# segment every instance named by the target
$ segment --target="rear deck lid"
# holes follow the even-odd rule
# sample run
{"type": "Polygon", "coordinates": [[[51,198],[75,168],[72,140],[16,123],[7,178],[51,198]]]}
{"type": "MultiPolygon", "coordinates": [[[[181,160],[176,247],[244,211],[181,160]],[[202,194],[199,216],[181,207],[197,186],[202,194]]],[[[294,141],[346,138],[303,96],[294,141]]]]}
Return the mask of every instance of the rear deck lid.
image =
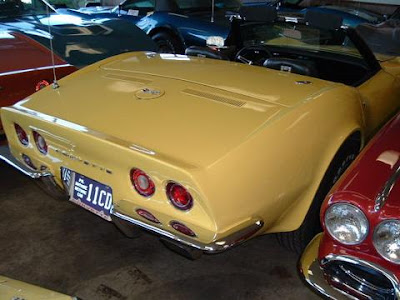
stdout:
{"type": "Polygon", "coordinates": [[[91,72],[76,74],[71,79],[61,80],[59,89],[54,90],[47,88],[32,96],[23,106],[36,111],[65,120],[124,141],[176,160],[182,160],[195,166],[206,166],[225,155],[282,115],[291,109],[288,106],[313,97],[320,93],[320,88],[325,86],[321,83],[300,87],[295,81],[298,77],[272,71],[271,76],[269,71],[255,67],[248,67],[238,64],[205,60],[196,60],[192,64],[183,57],[173,63],[171,59],[164,62],[163,58],[150,58],[144,54],[135,55],[125,54],[122,60],[117,60],[91,72]]]}

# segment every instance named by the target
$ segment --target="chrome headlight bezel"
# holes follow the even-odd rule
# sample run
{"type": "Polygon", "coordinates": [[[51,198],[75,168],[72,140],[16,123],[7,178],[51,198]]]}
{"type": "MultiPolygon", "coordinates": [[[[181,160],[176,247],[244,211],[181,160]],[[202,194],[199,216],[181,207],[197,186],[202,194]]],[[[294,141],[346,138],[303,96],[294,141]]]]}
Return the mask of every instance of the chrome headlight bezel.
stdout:
{"type": "MultiPolygon", "coordinates": [[[[369,233],[369,220],[361,209],[354,205],[346,202],[339,202],[333,204],[327,208],[325,212],[324,219],[325,229],[334,240],[344,245],[348,246],[352,246],[361,244],[367,237],[369,233]],[[355,219],[359,224],[358,228],[360,228],[358,233],[359,238],[355,239],[352,241],[346,241],[338,237],[337,233],[334,232],[333,227],[338,225],[333,224],[329,217],[330,215],[334,215],[334,210],[338,210],[341,208],[348,211],[352,213],[352,215],[356,217],[355,219]]],[[[352,225],[354,228],[354,224],[347,224],[342,222],[342,226],[352,225]]],[[[341,216],[342,221],[347,220],[346,219],[346,216],[341,216]]]]}
{"type": "Polygon", "coordinates": [[[385,255],[385,253],[380,245],[376,245],[378,244],[377,238],[378,232],[384,226],[386,226],[391,223],[395,223],[398,228],[399,232],[397,235],[399,240],[397,243],[399,244],[399,249],[400,247],[400,220],[396,219],[389,219],[381,222],[375,227],[372,239],[372,243],[373,243],[375,249],[382,258],[394,264],[399,265],[400,265],[400,249],[399,252],[398,259],[394,260],[385,255]]]}

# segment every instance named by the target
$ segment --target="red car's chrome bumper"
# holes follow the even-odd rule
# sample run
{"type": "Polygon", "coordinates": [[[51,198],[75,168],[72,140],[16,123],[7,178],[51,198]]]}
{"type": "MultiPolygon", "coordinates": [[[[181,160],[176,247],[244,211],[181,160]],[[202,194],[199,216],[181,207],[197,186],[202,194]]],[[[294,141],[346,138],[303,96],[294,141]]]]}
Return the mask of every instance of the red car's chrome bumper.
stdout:
{"type": "Polygon", "coordinates": [[[356,257],[340,255],[328,255],[320,261],[318,258],[318,251],[320,242],[323,236],[323,232],[314,238],[307,247],[301,257],[298,266],[301,277],[313,290],[321,295],[331,299],[400,299],[400,285],[399,281],[393,273],[375,264],[360,259],[356,257]]]}
{"type": "MultiPolygon", "coordinates": [[[[208,253],[216,253],[225,251],[247,240],[258,232],[262,227],[264,223],[261,219],[255,218],[249,222],[245,222],[249,225],[242,227],[233,233],[222,239],[206,244],[191,238],[187,238],[181,235],[177,235],[158,227],[133,218],[114,210],[112,213],[114,221],[119,228],[121,223],[115,218],[117,218],[133,225],[157,234],[165,239],[172,240],[170,241],[208,253]]],[[[65,191],[56,184],[51,173],[46,171],[36,171],[27,166],[15,158],[10,152],[8,146],[0,146],[0,160],[4,161],[32,179],[40,179],[44,185],[53,191],[55,190],[59,192],[61,197],[65,197],[65,191]]]]}

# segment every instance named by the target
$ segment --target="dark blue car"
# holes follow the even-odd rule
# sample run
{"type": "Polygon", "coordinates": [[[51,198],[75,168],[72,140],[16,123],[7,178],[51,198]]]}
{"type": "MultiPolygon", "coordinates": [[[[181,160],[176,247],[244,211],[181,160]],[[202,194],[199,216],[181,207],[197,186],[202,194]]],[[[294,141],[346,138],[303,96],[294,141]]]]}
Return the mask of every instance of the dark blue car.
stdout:
{"type": "Polygon", "coordinates": [[[241,6],[275,6],[279,12],[304,14],[310,10],[341,15],[344,25],[354,27],[363,22],[378,23],[384,20],[382,16],[364,10],[345,7],[328,6],[302,7],[300,3],[304,0],[268,0],[264,1],[252,0],[242,3],[238,0],[125,0],[122,4],[107,10],[96,8],[85,8],[78,10],[69,10],[69,13],[80,13],[89,14],[90,18],[110,17],[110,13],[115,17],[131,21],[148,34],[157,44],[161,52],[183,53],[188,46],[205,46],[207,38],[211,36],[216,36],[227,38],[230,28],[230,17],[237,15],[241,6]]]}
{"type": "Polygon", "coordinates": [[[120,5],[113,8],[108,11],[100,10],[96,8],[84,8],[80,10],[63,10],[63,13],[78,14],[82,17],[83,14],[89,14],[89,18],[100,18],[105,17],[109,18],[111,14],[118,18],[128,20],[135,23],[138,27],[145,31],[158,45],[161,52],[183,53],[188,46],[205,46],[208,36],[219,36],[227,38],[230,28],[230,18],[238,13],[241,3],[237,0],[215,0],[214,5],[212,0],[126,0],[120,5]]]}

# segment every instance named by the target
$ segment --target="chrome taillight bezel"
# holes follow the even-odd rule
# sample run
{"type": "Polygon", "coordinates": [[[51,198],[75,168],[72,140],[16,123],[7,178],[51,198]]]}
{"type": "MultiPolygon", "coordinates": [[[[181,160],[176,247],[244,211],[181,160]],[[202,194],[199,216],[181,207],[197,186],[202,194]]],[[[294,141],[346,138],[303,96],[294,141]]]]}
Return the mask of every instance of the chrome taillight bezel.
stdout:
{"type": "Polygon", "coordinates": [[[167,197],[172,205],[176,208],[183,211],[189,211],[193,206],[193,198],[190,192],[182,185],[174,181],[169,181],[166,186],[166,193],[167,197]],[[173,197],[172,192],[173,188],[181,188],[186,192],[189,197],[187,201],[187,204],[181,204],[173,197]]]}
{"type": "Polygon", "coordinates": [[[46,141],[42,135],[36,131],[32,131],[33,136],[35,143],[37,149],[41,154],[46,155],[48,154],[48,146],[46,141]]]}
{"type": "Polygon", "coordinates": [[[153,196],[156,190],[154,182],[147,173],[138,168],[132,168],[130,172],[130,179],[133,186],[137,193],[142,196],[147,198],[153,196]],[[140,176],[144,176],[141,178],[145,178],[148,182],[149,186],[145,189],[140,186],[139,178],[140,176]]]}
{"type": "Polygon", "coordinates": [[[18,141],[24,146],[27,147],[29,144],[29,137],[27,133],[19,124],[15,123],[14,122],[14,127],[18,141]],[[21,133],[23,133],[24,137],[25,138],[21,137],[21,133]]]}

